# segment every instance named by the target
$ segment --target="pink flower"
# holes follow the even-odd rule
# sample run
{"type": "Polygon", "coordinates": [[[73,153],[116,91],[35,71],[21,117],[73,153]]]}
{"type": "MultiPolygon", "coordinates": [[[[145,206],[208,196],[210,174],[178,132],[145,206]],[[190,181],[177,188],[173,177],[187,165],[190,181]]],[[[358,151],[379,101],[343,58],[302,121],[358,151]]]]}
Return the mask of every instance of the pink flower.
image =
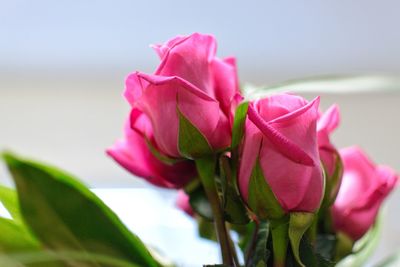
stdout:
{"type": "Polygon", "coordinates": [[[189,197],[183,190],[179,190],[178,193],[177,197],[176,204],[179,209],[183,211],[190,216],[194,216],[194,212],[189,202],[189,197]]]}
{"type": "Polygon", "coordinates": [[[341,157],[344,163],[344,173],[342,183],[337,197],[332,209],[332,215],[334,227],[337,231],[343,232],[356,241],[365,234],[374,223],[380,207],[383,201],[392,190],[397,182],[398,177],[392,169],[386,166],[376,165],[366,156],[362,150],[357,147],[351,147],[340,150],[341,157]]]}
{"type": "Polygon", "coordinates": [[[250,176],[258,161],[265,179],[285,212],[298,211],[313,212],[319,208],[323,194],[323,179],[318,152],[316,127],[318,114],[319,98],[314,99],[311,103],[301,97],[288,94],[278,94],[250,103],[246,122],[244,140],[241,155],[239,175],[239,186],[242,195],[246,202],[252,193],[249,189],[250,176]]]}
{"type": "Polygon", "coordinates": [[[130,119],[125,126],[125,135],[123,139],[119,140],[110,148],[106,151],[114,160],[127,170],[133,174],[143,178],[149,182],[157,186],[169,188],[181,188],[192,178],[196,176],[195,166],[191,161],[183,161],[168,165],[157,158],[149,149],[154,139],[150,122],[148,118],[140,110],[132,110],[130,119]]]}
{"type": "Polygon", "coordinates": [[[127,77],[125,95],[132,107],[140,110],[146,114],[153,126],[155,143],[161,152],[169,157],[180,158],[184,155],[179,150],[179,122],[178,111],[198,129],[213,150],[223,149],[229,146],[231,139],[232,113],[237,104],[239,93],[235,60],[231,58],[222,60],[216,57],[216,43],[213,36],[196,33],[185,37],[177,37],[161,45],[153,46],[162,61],[153,75],[136,72],[127,77]]]}

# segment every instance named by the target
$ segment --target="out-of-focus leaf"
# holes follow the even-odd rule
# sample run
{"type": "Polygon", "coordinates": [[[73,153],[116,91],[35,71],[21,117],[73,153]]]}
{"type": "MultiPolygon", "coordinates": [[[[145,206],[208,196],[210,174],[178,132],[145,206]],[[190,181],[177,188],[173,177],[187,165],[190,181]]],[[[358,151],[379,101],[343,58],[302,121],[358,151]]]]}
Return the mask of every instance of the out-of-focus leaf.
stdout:
{"type": "Polygon", "coordinates": [[[46,251],[42,250],[44,251],[29,252],[9,254],[5,255],[0,255],[0,266],[14,267],[31,266],[41,267],[54,266],[60,266],[55,264],[63,262],[74,262],[74,264],[67,266],[82,267],[87,266],[86,263],[94,262],[98,262],[101,266],[114,267],[142,267],[143,265],[136,264],[117,258],[102,254],[89,253],[80,251],[46,251]]]}
{"type": "Polygon", "coordinates": [[[353,93],[372,92],[376,91],[383,92],[400,92],[400,80],[398,77],[382,76],[336,76],[332,75],[330,76],[324,76],[307,78],[288,81],[273,85],[258,87],[249,84],[242,86],[244,98],[249,100],[262,98],[274,93],[283,92],[310,93],[327,93],[344,94],[353,93]]]}
{"type": "Polygon", "coordinates": [[[9,219],[4,218],[0,218],[0,250],[2,253],[6,253],[26,251],[34,251],[40,249],[41,245],[27,230],[23,225],[18,224],[14,221],[9,219]]]}
{"type": "Polygon", "coordinates": [[[17,195],[15,190],[4,186],[0,185],[0,201],[8,211],[15,222],[22,223],[22,220],[19,208],[18,199],[17,195]]]}
{"type": "Polygon", "coordinates": [[[382,217],[380,213],[376,220],[374,225],[360,240],[356,242],[353,248],[353,254],[349,255],[339,262],[337,263],[336,267],[361,267],[367,260],[370,257],[377,245],[379,240],[382,226],[382,217]]]}
{"type": "Polygon", "coordinates": [[[400,252],[398,252],[393,255],[389,257],[380,263],[374,266],[376,267],[396,267],[400,266],[400,252]]]}
{"type": "Polygon", "coordinates": [[[217,238],[215,230],[214,224],[208,220],[205,219],[201,217],[200,216],[197,220],[199,234],[202,238],[214,241],[217,241],[217,238]]]}
{"type": "MultiPolygon", "coordinates": [[[[26,223],[43,244],[55,250],[70,250],[101,254],[122,259],[141,266],[159,266],[140,239],[129,231],[109,208],[87,188],[70,175],[58,169],[18,157],[10,153],[5,152],[3,156],[16,184],[22,214],[26,223]]],[[[92,262],[92,266],[107,266],[92,262]]]]}
{"type": "Polygon", "coordinates": [[[214,220],[213,219],[213,215],[211,206],[208,200],[205,192],[203,187],[200,183],[195,189],[192,188],[190,192],[187,192],[187,193],[189,197],[189,202],[195,213],[204,218],[210,221],[214,220]]]}
{"type": "Polygon", "coordinates": [[[336,239],[334,235],[329,234],[325,234],[323,235],[319,235],[317,236],[315,249],[316,253],[320,254],[323,258],[333,260],[335,247],[336,239]]]}

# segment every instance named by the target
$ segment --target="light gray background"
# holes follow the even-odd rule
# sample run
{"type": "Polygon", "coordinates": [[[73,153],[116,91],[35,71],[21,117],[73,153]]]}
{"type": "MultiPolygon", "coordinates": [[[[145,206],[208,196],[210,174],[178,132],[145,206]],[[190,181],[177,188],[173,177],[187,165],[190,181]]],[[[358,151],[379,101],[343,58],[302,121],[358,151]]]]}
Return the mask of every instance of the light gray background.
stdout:
{"type": "MultiPolygon", "coordinates": [[[[150,72],[156,67],[158,59],[148,45],[164,41],[178,34],[187,34],[197,31],[217,36],[219,56],[235,55],[238,59],[239,71],[241,81],[260,85],[278,83],[288,79],[330,74],[366,74],[400,76],[400,59],[399,2],[363,0],[347,1],[100,1],[78,1],[22,0],[8,1],[0,0],[0,149],[8,148],[61,166],[80,177],[93,187],[122,187],[145,186],[138,180],[133,178],[104,155],[104,149],[121,135],[123,122],[128,112],[128,106],[121,96],[126,75],[137,69],[150,72]]],[[[356,143],[364,147],[375,161],[388,164],[399,170],[400,132],[399,118],[400,106],[398,79],[383,79],[378,76],[371,80],[363,78],[345,79],[338,83],[322,82],[302,92],[309,100],[317,94],[322,95],[322,104],[324,108],[335,102],[341,106],[343,121],[334,138],[338,147],[356,143]]],[[[379,258],[400,246],[400,231],[397,226],[400,196],[399,191],[389,199],[383,238],[377,254],[379,258]]],[[[9,183],[5,170],[0,168],[0,181],[9,183]]]]}

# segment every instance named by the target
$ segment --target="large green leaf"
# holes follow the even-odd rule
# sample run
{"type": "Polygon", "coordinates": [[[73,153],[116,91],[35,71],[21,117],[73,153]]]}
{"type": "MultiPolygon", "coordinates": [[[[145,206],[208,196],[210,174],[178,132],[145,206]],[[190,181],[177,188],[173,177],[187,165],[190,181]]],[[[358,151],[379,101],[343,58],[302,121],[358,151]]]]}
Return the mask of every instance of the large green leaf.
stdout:
{"type": "MultiPolygon", "coordinates": [[[[71,250],[102,254],[123,259],[141,266],[157,266],[157,262],[152,257],[140,239],[129,231],[109,208],[87,188],[70,175],[58,169],[18,157],[10,153],[5,153],[4,158],[16,184],[22,213],[25,221],[40,240],[47,246],[56,250],[71,250]]],[[[107,265],[95,264],[92,266],[105,266],[107,265]]]]}
{"type": "Polygon", "coordinates": [[[67,262],[71,263],[73,261],[73,265],[68,265],[66,266],[80,267],[88,266],[85,264],[95,261],[103,266],[112,267],[143,267],[143,266],[128,262],[128,261],[102,254],[89,253],[80,251],[57,251],[43,250],[41,251],[16,253],[4,255],[0,255],[0,266],[15,267],[53,267],[64,266],[66,265],[59,265],[59,263],[67,262]]]}

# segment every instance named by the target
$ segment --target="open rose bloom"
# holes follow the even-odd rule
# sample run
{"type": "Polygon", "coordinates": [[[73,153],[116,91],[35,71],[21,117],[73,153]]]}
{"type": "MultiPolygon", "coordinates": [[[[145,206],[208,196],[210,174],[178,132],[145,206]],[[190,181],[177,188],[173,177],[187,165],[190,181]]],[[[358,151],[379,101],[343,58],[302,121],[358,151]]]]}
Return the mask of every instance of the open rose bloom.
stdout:
{"type": "Polygon", "coordinates": [[[186,36],[178,36],[162,44],[152,46],[161,61],[152,74],[136,71],[127,77],[124,95],[131,108],[130,115],[125,125],[123,137],[107,150],[108,154],[126,170],[156,186],[178,190],[176,206],[199,222],[199,232],[203,237],[218,241],[224,266],[317,266],[336,263],[351,254],[356,257],[358,252],[353,249],[354,242],[362,238],[374,225],[382,203],[397,183],[398,177],[391,168],[375,164],[359,149],[355,147],[340,150],[334,143],[332,135],[340,123],[339,107],[334,104],[323,112],[319,107],[320,97],[309,100],[292,93],[278,92],[250,102],[240,92],[235,59],[231,57],[221,59],[216,56],[216,39],[210,35],[196,33],[186,36]],[[248,240],[245,263],[239,263],[229,229],[237,232],[240,240],[248,240]],[[305,253],[306,244],[312,249],[305,253]]]}

